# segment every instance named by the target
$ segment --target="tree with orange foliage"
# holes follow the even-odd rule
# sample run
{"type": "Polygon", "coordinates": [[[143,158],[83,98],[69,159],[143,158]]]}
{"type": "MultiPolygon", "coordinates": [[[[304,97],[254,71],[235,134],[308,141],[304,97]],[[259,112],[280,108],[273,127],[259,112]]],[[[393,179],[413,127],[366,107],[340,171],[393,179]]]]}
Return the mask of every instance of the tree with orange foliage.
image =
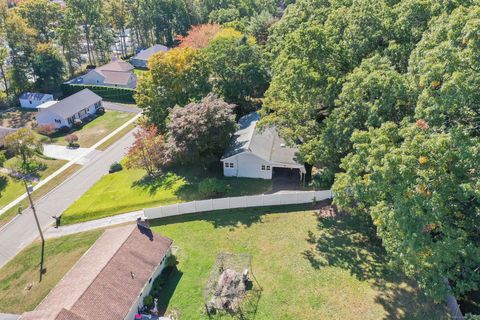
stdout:
{"type": "Polygon", "coordinates": [[[217,33],[221,30],[221,26],[218,24],[207,23],[209,24],[204,24],[193,26],[188,32],[186,36],[177,36],[176,38],[180,43],[179,47],[188,47],[200,49],[206,47],[209,41],[214,38],[217,33]]]}
{"type": "Polygon", "coordinates": [[[154,125],[150,125],[144,122],[140,125],[140,129],[134,133],[135,138],[135,142],[129,150],[127,156],[126,167],[130,169],[132,168],[145,169],[148,175],[152,176],[162,172],[162,170],[170,161],[170,152],[163,136],[159,134],[157,127],[154,125]]]}

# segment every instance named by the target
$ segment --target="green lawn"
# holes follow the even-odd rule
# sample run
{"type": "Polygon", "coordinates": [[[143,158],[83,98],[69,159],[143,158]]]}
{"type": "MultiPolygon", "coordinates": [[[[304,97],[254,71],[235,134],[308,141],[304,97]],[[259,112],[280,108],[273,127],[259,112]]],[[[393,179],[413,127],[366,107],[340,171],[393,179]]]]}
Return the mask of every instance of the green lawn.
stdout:
{"type": "MultiPolygon", "coordinates": [[[[32,195],[33,201],[36,201],[45,195],[81,168],[81,165],[77,164],[74,164],[48,182],[38,189],[33,192],[32,195]]],[[[13,207],[0,216],[0,228],[7,223],[17,215],[19,207],[26,208],[30,205],[28,199],[25,199],[17,205],[13,207]]],[[[20,189],[25,191],[23,184],[17,183],[19,182],[12,181],[14,185],[10,187],[10,190],[13,190],[15,185],[19,185],[20,189]]]]}
{"type": "Polygon", "coordinates": [[[7,313],[20,313],[33,310],[45,297],[50,291],[73,266],[76,262],[90,247],[100,235],[102,231],[97,230],[45,241],[45,264],[46,272],[41,282],[39,282],[39,270],[41,245],[38,241],[22,251],[12,260],[0,270],[0,312],[7,313]]]}
{"type": "Polygon", "coordinates": [[[431,302],[413,285],[387,266],[384,251],[378,246],[371,243],[361,223],[357,219],[350,217],[321,218],[307,207],[292,206],[287,207],[244,209],[174,217],[153,222],[153,230],[173,239],[179,261],[178,270],[173,272],[160,294],[160,306],[164,311],[168,304],[167,314],[176,313],[183,319],[205,319],[203,294],[204,286],[219,252],[247,253],[252,255],[252,272],[262,289],[255,283],[247,298],[243,309],[247,319],[373,319],[447,319],[444,308],[431,302]]]}
{"type": "MultiPolygon", "coordinates": [[[[183,174],[168,173],[163,177],[153,180],[145,178],[145,171],[139,169],[125,170],[105,176],[63,213],[62,218],[62,224],[71,224],[105,217],[150,207],[201,199],[197,189],[198,183],[202,180],[198,175],[190,173],[183,174]]],[[[237,196],[251,194],[258,194],[266,192],[271,189],[271,181],[257,179],[221,178],[230,185],[228,195],[237,196]]]]}
{"type": "MultiPolygon", "coordinates": [[[[7,175],[2,173],[0,176],[6,177],[7,183],[1,191],[0,196],[0,209],[6,205],[17,198],[19,196],[26,192],[23,183],[12,178],[7,175]]],[[[64,165],[68,161],[37,157],[37,161],[44,163],[46,165],[46,169],[38,172],[38,177],[40,180],[47,177],[64,165]]],[[[16,158],[12,158],[4,163],[4,168],[15,168],[14,162],[18,160],[16,158]]]]}
{"type": "MultiPolygon", "coordinates": [[[[90,147],[132,118],[135,114],[131,113],[109,110],[103,115],[98,117],[84,126],[80,129],[73,132],[77,137],[78,135],[80,147],[90,147]]],[[[49,140],[46,136],[41,136],[43,141],[46,143],[51,143],[61,145],[67,145],[65,138],[66,134],[61,134],[59,135],[55,134],[53,138],[49,140]]]]}

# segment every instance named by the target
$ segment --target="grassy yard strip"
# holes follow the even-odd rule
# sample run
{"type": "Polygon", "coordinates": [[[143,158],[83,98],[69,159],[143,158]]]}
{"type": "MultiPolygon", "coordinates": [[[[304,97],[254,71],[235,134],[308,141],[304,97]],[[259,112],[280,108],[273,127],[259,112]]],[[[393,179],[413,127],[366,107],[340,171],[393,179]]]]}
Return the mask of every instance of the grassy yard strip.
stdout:
{"type": "Polygon", "coordinates": [[[131,124],[130,124],[118,132],[113,136],[96,148],[98,150],[103,151],[107,149],[117,141],[128,133],[136,127],[136,125],[137,124],[133,123],[131,124]]]}
{"type": "MultiPolygon", "coordinates": [[[[73,164],[60,174],[38,189],[33,192],[32,195],[33,200],[36,201],[45,195],[77,171],[83,166],[77,164],[73,164]]],[[[19,207],[26,208],[29,206],[28,199],[24,199],[19,205],[13,207],[9,210],[0,216],[0,227],[1,227],[13,219],[17,215],[19,207]]],[[[16,182],[21,185],[17,186],[25,192],[23,184],[16,182]]]]}
{"type": "MultiPolygon", "coordinates": [[[[7,181],[5,188],[1,191],[0,196],[0,208],[3,207],[20,196],[25,193],[25,189],[22,182],[16,180],[5,174],[0,174],[1,175],[6,177],[7,181]]],[[[43,179],[47,177],[64,165],[68,161],[50,159],[46,158],[42,158],[38,157],[38,161],[43,163],[46,165],[46,169],[38,172],[38,176],[39,180],[43,179]]],[[[16,158],[11,158],[3,165],[7,168],[12,166],[16,158]]],[[[2,219],[3,214],[0,218],[2,219]]]]}
{"type": "MultiPolygon", "coordinates": [[[[169,173],[162,177],[155,179],[145,178],[146,171],[138,169],[125,170],[102,177],[96,184],[62,214],[62,224],[72,224],[106,217],[122,213],[139,210],[144,208],[202,199],[198,192],[198,183],[203,180],[194,174],[182,174],[169,173]]],[[[226,196],[239,196],[251,194],[261,194],[271,189],[271,181],[258,179],[224,178],[219,178],[227,183],[228,189],[226,196]]]]}
{"type": "Polygon", "coordinates": [[[22,251],[12,260],[0,270],[0,312],[7,313],[20,313],[33,310],[45,297],[58,282],[71,268],[81,256],[85,253],[101,234],[102,230],[97,230],[63,237],[46,241],[45,252],[45,261],[46,273],[43,278],[42,282],[39,283],[39,268],[41,244],[36,242],[22,251]]]}
{"type": "MultiPolygon", "coordinates": [[[[73,132],[79,138],[78,142],[81,147],[87,148],[93,146],[94,144],[132,118],[135,114],[127,112],[123,112],[114,110],[109,110],[103,115],[98,117],[87,124],[80,129],[73,132]]],[[[42,140],[45,140],[45,143],[51,143],[59,145],[68,145],[64,138],[69,134],[59,134],[50,139],[43,138],[42,140]]]]}
{"type": "MultiPolygon", "coordinates": [[[[354,217],[321,218],[309,205],[265,208],[252,208],[173,217],[151,222],[154,231],[173,239],[179,264],[159,294],[160,310],[180,315],[186,319],[206,319],[203,293],[204,287],[219,252],[252,254],[252,273],[262,288],[260,295],[247,294],[243,312],[246,319],[405,319],[447,319],[444,308],[427,299],[416,286],[408,281],[399,273],[389,268],[382,248],[369,240],[362,223],[354,217]]],[[[260,289],[254,281],[253,288],[260,289]]],[[[233,319],[229,316],[225,316],[220,318],[233,319]]]]}

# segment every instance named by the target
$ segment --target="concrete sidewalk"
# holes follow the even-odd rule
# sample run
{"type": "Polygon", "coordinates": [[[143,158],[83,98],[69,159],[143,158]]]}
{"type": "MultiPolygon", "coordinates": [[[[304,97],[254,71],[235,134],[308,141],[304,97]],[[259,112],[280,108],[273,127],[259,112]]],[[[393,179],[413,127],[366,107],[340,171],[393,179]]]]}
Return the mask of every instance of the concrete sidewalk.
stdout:
{"type": "Polygon", "coordinates": [[[145,219],[144,215],[143,210],[139,210],[141,211],[136,211],[109,217],[72,225],[62,226],[58,228],[50,227],[45,233],[45,238],[55,238],[77,233],[83,232],[91,230],[105,228],[117,225],[136,221],[138,218],[145,219]]]}
{"type": "MultiPolygon", "coordinates": [[[[42,180],[37,184],[33,187],[33,191],[38,189],[69,168],[69,167],[78,162],[82,163],[82,159],[86,158],[90,154],[89,153],[85,154],[80,154],[77,158],[73,159],[56,171],[46,178],[42,180]]],[[[141,114],[137,114],[137,115],[128,121],[105,137],[99,141],[94,145],[90,148],[90,152],[96,152],[95,149],[125,128],[136,121],[137,121],[140,116],[141,118],[141,114]]],[[[6,212],[13,207],[25,199],[26,199],[27,195],[28,194],[24,193],[16,199],[11,202],[0,210],[0,216],[6,212]]]]}

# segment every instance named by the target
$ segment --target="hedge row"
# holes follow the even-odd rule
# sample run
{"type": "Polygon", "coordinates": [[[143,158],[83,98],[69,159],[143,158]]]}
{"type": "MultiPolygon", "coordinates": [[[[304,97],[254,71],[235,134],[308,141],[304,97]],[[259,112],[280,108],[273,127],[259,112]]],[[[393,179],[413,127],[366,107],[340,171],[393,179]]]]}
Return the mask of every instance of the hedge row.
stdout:
{"type": "Polygon", "coordinates": [[[63,83],[62,86],[62,91],[65,96],[69,96],[86,88],[87,88],[103,98],[105,100],[114,102],[127,103],[135,103],[133,96],[135,92],[135,89],[113,87],[101,86],[94,85],[72,84],[67,84],[63,83]]]}

